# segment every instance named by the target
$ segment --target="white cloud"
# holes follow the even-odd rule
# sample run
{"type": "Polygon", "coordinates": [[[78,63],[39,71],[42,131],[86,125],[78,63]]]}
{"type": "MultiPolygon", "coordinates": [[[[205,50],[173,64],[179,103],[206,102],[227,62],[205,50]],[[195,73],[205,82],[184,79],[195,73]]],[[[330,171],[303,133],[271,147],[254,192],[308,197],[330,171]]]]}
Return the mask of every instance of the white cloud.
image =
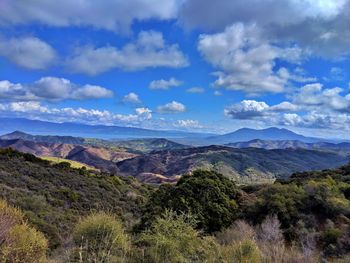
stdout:
{"type": "Polygon", "coordinates": [[[244,100],[239,103],[230,106],[225,108],[224,113],[225,115],[230,117],[234,119],[251,119],[265,115],[266,111],[269,109],[269,105],[268,105],[264,102],[260,102],[253,100],[244,100]]]}
{"type": "Polygon", "coordinates": [[[136,41],[127,44],[120,49],[113,46],[106,46],[97,48],[90,46],[81,47],[76,50],[74,55],[66,60],[66,66],[71,72],[82,73],[90,75],[96,75],[110,70],[116,68],[129,71],[140,70],[147,68],[163,67],[178,68],[184,67],[190,65],[185,55],[182,53],[177,44],[173,44],[169,45],[165,43],[162,33],[153,31],[143,31],[140,32],[136,41]]]}
{"type": "Polygon", "coordinates": [[[15,84],[5,80],[0,81],[0,99],[12,101],[22,101],[45,100],[53,100],[76,99],[81,100],[85,99],[89,99],[108,98],[113,96],[113,92],[103,87],[88,84],[81,86],[73,83],[67,79],[62,78],[50,77],[44,77],[33,83],[29,84],[15,84]]]}
{"type": "Polygon", "coordinates": [[[216,92],[215,90],[213,94],[216,96],[222,96],[222,93],[220,91],[216,90],[216,92]]]}
{"type": "Polygon", "coordinates": [[[346,112],[350,112],[350,93],[346,94],[342,88],[337,87],[328,89],[324,89],[322,84],[318,83],[312,84],[303,86],[296,94],[292,96],[293,103],[299,105],[304,108],[310,110],[314,110],[346,112]]]}
{"type": "Polygon", "coordinates": [[[198,87],[194,87],[187,89],[186,92],[191,93],[203,93],[205,92],[204,88],[198,87]]]}
{"type": "Polygon", "coordinates": [[[244,100],[238,103],[232,105],[225,108],[224,113],[229,118],[240,121],[245,120],[249,122],[265,126],[278,125],[294,127],[313,128],[328,130],[350,131],[350,94],[338,87],[326,89],[319,83],[315,83],[306,85],[299,89],[295,94],[290,97],[291,101],[285,101],[275,105],[269,105],[265,102],[252,100],[244,100]]]}
{"type": "Polygon", "coordinates": [[[254,24],[263,29],[263,34],[274,42],[288,42],[297,43],[304,48],[312,50],[315,53],[325,56],[340,56],[345,54],[349,54],[350,34],[350,30],[349,26],[350,20],[350,0],[344,0],[331,1],[323,0],[307,0],[303,1],[289,0],[275,0],[263,1],[249,0],[243,1],[222,0],[218,1],[204,0],[187,0],[180,10],[180,22],[186,26],[192,28],[194,27],[211,32],[217,32],[235,23],[254,24]]]}
{"type": "Polygon", "coordinates": [[[199,124],[199,121],[195,120],[188,119],[184,120],[177,120],[175,124],[173,125],[176,127],[180,127],[188,129],[193,129],[193,128],[197,129],[199,128],[203,128],[203,126],[199,124]]]}
{"type": "Polygon", "coordinates": [[[13,38],[7,39],[0,36],[0,55],[6,58],[16,65],[29,69],[37,70],[41,69],[45,69],[51,65],[54,61],[56,57],[56,52],[50,45],[43,41],[39,39],[34,37],[29,37],[13,38]]]}
{"type": "Polygon", "coordinates": [[[139,104],[141,103],[141,100],[140,100],[138,95],[136,93],[132,92],[128,94],[123,97],[123,101],[124,103],[139,104]]]}
{"type": "Polygon", "coordinates": [[[171,102],[157,107],[157,112],[163,114],[172,113],[176,113],[185,112],[186,110],[186,106],[181,103],[174,101],[171,102]]]}
{"type": "Polygon", "coordinates": [[[223,32],[214,34],[204,34],[200,35],[198,45],[198,50],[209,63],[221,71],[213,73],[218,79],[213,83],[219,87],[223,87],[230,90],[240,90],[250,94],[255,94],[268,92],[275,93],[282,92],[290,79],[296,81],[296,77],[289,74],[288,70],[284,68],[275,69],[275,60],[278,59],[293,63],[298,63],[301,59],[302,51],[296,47],[281,48],[270,44],[263,36],[259,28],[255,25],[247,26],[241,23],[237,23],[227,28],[223,32]]]}
{"type": "Polygon", "coordinates": [[[183,82],[178,80],[174,78],[170,78],[169,80],[159,79],[161,80],[154,80],[150,82],[149,87],[150,89],[155,90],[167,90],[173,87],[177,87],[183,84],[183,82]]]}
{"type": "Polygon", "coordinates": [[[4,103],[0,104],[0,109],[3,115],[26,117],[33,117],[50,121],[79,122],[94,124],[124,125],[132,125],[139,126],[144,122],[152,119],[152,111],[147,108],[137,108],[133,114],[116,114],[106,110],[102,110],[79,108],[51,108],[44,106],[39,102],[35,101],[30,101],[26,102],[20,102],[4,103]]]}
{"type": "Polygon", "coordinates": [[[86,0],[73,1],[69,0],[53,1],[48,2],[45,0],[28,0],[24,1],[18,0],[13,0],[5,2],[1,7],[0,20],[0,24],[12,25],[17,24],[27,25],[30,23],[40,23],[44,25],[63,27],[74,26],[91,26],[95,28],[100,28],[125,33],[129,32],[129,28],[134,21],[142,21],[150,19],[154,19],[167,20],[175,17],[180,2],[176,0],[169,0],[165,1],[161,0],[106,0],[102,1],[86,0]]]}

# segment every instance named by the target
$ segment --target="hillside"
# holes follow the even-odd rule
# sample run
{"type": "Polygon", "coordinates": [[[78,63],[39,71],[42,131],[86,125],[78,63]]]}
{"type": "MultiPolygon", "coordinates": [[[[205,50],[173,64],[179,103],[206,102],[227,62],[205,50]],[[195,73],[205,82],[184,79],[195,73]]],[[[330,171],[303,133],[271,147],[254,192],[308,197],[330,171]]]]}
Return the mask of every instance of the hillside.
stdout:
{"type": "Polygon", "coordinates": [[[19,151],[32,154],[39,156],[54,157],[63,158],[80,162],[97,168],[104,171],[117,172],[116,168],[115,163],[116,162],[129,158],[135,157],[135,154],[122,151],[113,151],[102,147],[77,145],[58,143],[53,143],[37,142],[27,141],[20,139],[15,139],[13,140],[0,140],[0,148],[6,148],[10,147],[19,151]]]}
{"type": "Polygon", "coordinates": [[[29,134],[19,131],[14,131],[14,132],[0,136],[1,141],[2,140],[7,140],[20,139],[28,141],[37,142],[54,143],[75,144],[84,144],[84,138],[79,137],[67,136],[59,136],[39,135],[33,135],[29,134]]]}
{"type": "Polygon", "coordinates": [[[150,152],[156,150],[161,150],[180,149],[188,147],[188,146],[171,141],[167,139],[161,138],[149,138],[129,140],[106,140],[94,138],[87,138],[68,136],[37,135],[33,135],[19,131],[14,132],[10,133],[0,136],[0,140],[11,140],[20,139],[26,141],[36,142],[63,144],[68,144],[90,146],[95,146],[97,147],[106,148],[110,151],[118,151],[116,152],[127,151],[137,153],[145,153],[150,152]]]}
{"type": "MultiPolygon", "coordinates": [[[[135,180],[128,178],[122,178],[80,169],[73,169],[63,164],[55,164],[40,159],[28,154],[24,154],[11,150],[0,150],[0,197],[5,199],[12,204],[22,208],[28,217],[30,222],[49,237],[51,247],[56,247],[64,241],[68,232],[81,215],[87,214],[91,211],[96,210],[112,211],[131,220],[130,215],[136,218],[140,215],[141,205],[148,190],[142,185],[135,180]]],[[[131,221],[127,222],[131,225],[131,221]]]]}
{"type": "Polygon", "coordinates": [[[210,146],[167,151],[160,151],[134,157],[117,163],[118,168],[120,173],[124,175],[131,175],[140,179],[145,178],[145,174],[151,175],[161,175],[171,178],[175,178],[180,175],[188,173],[198,168],[211,169],[219,172],[228,177],[233,178],[239,182],[245,182],[254,183],[270,181],[276,178],[286,177],[293,172],[308,170],[325,169],[339,166],[348,162],[350,158],[334,153],[300,149],[269,150],[252,148],[238,149],[222,146],[210,146]]]}

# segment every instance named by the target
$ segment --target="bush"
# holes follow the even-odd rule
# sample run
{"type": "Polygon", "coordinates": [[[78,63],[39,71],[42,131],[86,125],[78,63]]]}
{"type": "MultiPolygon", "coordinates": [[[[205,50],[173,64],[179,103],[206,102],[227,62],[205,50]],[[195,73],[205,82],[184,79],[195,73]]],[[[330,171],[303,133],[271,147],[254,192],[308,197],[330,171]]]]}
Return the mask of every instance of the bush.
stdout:
{"type": "Polygon", "coordinates": [[[6,201],[2,200],[0,200],[0,245],[4,242],[10,229],[14,226],[18,224],[20,224],[24,222],[24,216],[22,212],[19,209],[9,206],[6,201]]]}
{"type": "Polygon", "coordinates": [[[254,241],[253,240],[245,239],[245,240],[238,242],[236,242],[230,245],[222,247],[222,257],[224,262],[246,263],[258,263],[262,262],[261,255],[261,254],[258,247],[254,241]]]}
{"type": "Polygon", "coordinates": [[[23,262],[30,263],[37,263],[46,262],[46,253],[48,249],[48,243],[46,239],[43,234],[25,224],[17,225],[13,227],[9,230],[8,234],[1,248],[1,258],[3,263],[23,262]]]}
{"type": "Polygon", "coordinates": [[[125,232],[122,223],[113,215],[102,212],[93,214],[81,220],[76,226],[73,233],[73,240],[77,247],[75,249],[75,255],[81,262],[120,262],[124,260],[130,248],[129,237],[125,232]]]}
{"type": "Polygon", "coordinates": [[[150,230],[144,232],[141,236],[139,242],[145,246],[145,254],[146,262],[168,263],[187,262],[205,262],[210,258],[214,258],[213,255],[217,255],[217,247],[215,242],[212,238],[200,237],[198,232],[193,227],[195,222],[191,216],[183,214],[177,215],[175,212],[167,210],[164,214],[155,220],[150,230]]]}

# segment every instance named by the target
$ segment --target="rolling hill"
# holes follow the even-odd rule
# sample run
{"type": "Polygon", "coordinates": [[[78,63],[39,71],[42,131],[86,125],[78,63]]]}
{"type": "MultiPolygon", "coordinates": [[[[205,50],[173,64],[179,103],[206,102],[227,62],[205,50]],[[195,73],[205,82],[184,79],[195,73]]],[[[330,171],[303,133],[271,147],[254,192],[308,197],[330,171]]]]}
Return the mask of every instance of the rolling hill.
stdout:
{"type": "Polygon", "coordinates": [[[75,161],[89,165],[97,168],[104,171],[117,172],[115,162],[123,160],[127,158],[131,158],[137,155],[123,151],[111,151],[105,148],[92,146],[87,146],[67,144],[57,143],[51,143],[27,141],[20,139],[14,139],[12,140],[0,140],[0,148],[11,148],[25,153],[29,153],[38,156],[53,157],[62,158],[75,161]]]}
{"type": "Polygon", "coordinates": [[[238,149],[222,146],[208,146],[204,147],[200,147],[167,151],[160,151],[138,156],[118,162],[117,164],[120,175],[131,175],[142,180],[146,178],[158,176],[164,176],[175,179],[180,175],[188,173],[198,168],[215,170],[223,174],[240,182],[250,183],[265,182],[276,178],[287,177],[294,172],[300,171],[331,168],[339,166],[349,162],[349,158],[340,154],[329,152],[324,152],[302,149],[285,149],[269,150],[253,148],[238,149]]]}

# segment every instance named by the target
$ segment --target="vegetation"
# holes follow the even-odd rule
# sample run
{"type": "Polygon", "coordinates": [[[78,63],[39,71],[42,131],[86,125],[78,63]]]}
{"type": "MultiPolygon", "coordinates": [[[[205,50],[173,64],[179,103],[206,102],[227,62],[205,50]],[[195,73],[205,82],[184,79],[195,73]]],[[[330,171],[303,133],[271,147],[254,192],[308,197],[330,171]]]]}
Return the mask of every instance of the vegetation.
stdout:
{"type": "Polygon", "coordinates": [[[28,225],[27,224],[24,219],[24,214],[19,209],[9,206],[6,201],[0,200],[0,256],[1,262],[7,263],[18,262],[37,263],[46,262],[46,254],[48,247],[48,243],[44,235],[28,225]]]}
{"type": "Polygon", "coordinates": [[[0,201],[0,255],[3,262],[46,262],[47,257],[53,262],[171,262],[253,262],[280,262],[284,263],[301,262],[348,262],[350,255],[350,164],[338,169],[293,174],[289,179],[276,181],[272,184],[239,186],[229,179],[216,172],[199,170],[190,175],[184,175],[176,185],[162,185],[158,188],[143,185],[132,179],[84,169],[75,169],[66,163],[53,163],[11,150],[1,150],[0,155],[0,196],[4,201],[0,201]]]}
{"type": "Polygon", "coordinates": [[[65,163],[65,162],[70,164],[70,167],[78,169],[83,168],[81,169],[93,170],[97,170],[97,169],[91,166],[89,166],[85,164],[75,161],[61,158],[55,157],[41,156],[40,158],[44,160],[45,160],[56,163],[65,163]]]}

